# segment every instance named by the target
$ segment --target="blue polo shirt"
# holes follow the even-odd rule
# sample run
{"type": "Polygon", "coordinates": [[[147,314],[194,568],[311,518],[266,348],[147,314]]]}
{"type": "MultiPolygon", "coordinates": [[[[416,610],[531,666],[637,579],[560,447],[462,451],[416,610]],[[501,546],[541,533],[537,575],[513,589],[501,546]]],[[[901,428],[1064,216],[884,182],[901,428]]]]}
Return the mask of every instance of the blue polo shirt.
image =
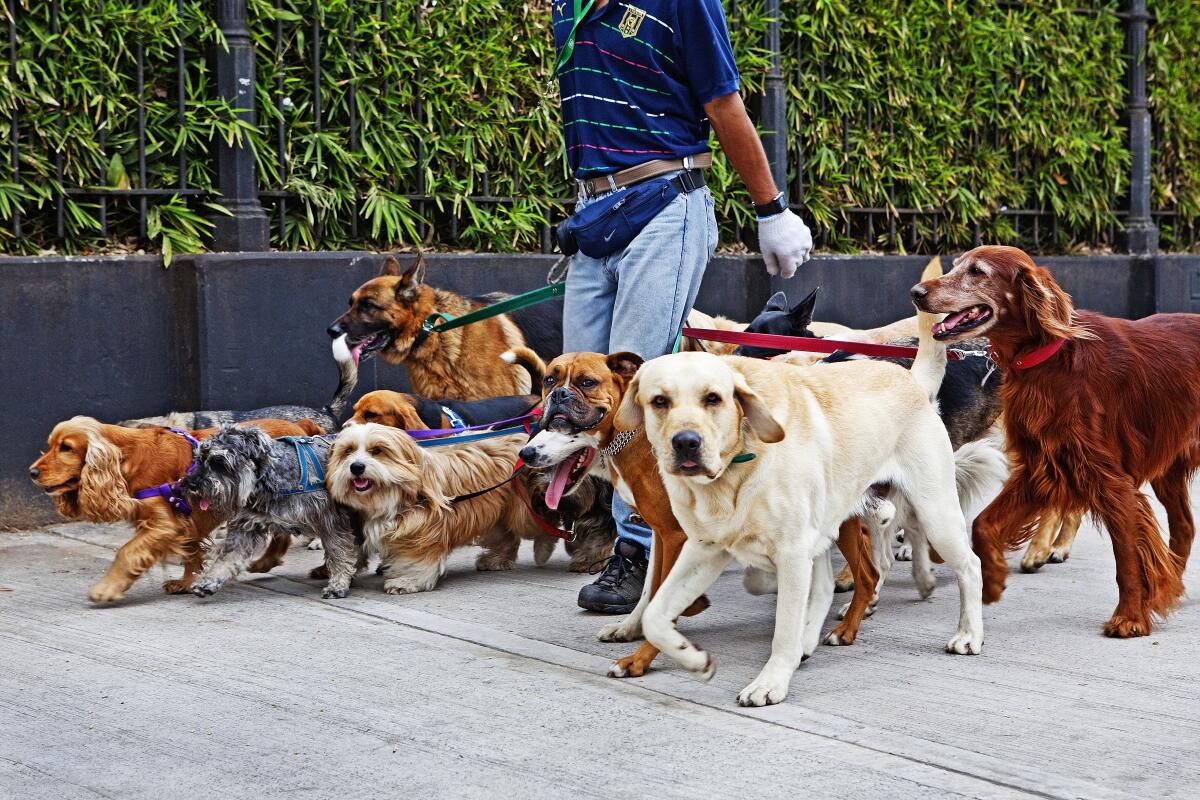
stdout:
{"type": "MultiPolygon", "coordinates": [[[[650,160],[694,155],[708,150],[709,124],[702,105],[713,99],[739,90],[739,79],[721,0],[610,0],[602,9],[593,11],[578,28],[573,55],[558,77],[568,160],[575,177],[589,178],[627,168],[650,160]]],[[[553,0],[553,24],[556,48],[560,52],[573,25],[574,0],[553,0]]]]}

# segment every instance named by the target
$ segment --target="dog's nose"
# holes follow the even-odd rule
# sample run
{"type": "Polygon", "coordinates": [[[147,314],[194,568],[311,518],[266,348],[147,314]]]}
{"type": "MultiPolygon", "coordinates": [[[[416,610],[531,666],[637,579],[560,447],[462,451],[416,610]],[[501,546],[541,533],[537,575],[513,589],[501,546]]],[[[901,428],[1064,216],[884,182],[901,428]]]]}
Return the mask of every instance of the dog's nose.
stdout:
{"type": "Polygon", "coordinates": [[[327,328],[327,334],[332,338],[337,338],[346,333],[344,326],[340,322],[336,321],[327,328]]]}
{"type": "Polygon", "coordinates": [[[929,291],[927,287],[923,284],[917,284],[910,289],[910,294],[914,302],[918,302],[925,299],[928,295],[929,291]]]}
{"type": "Polygon", "coordinates": [[[694,431],[686,430],[675,434],[671,440],[672,446],[677,456],[686,460],[694,460],[698,455],[702,445],[702,439],[700,435],[694,431]]]}
{"type": "Polygon", "coordinates": [[[363,463],[357,461],[350,464],[350,470],[352,474],[357,477],[362,476],[367,466],[363,463]]]}
{"type": "Polygon", "coordinates": [[[39,469],[35,467],[31,467],[29,470],[29,475],[31,479],[35,480],[39,477],[40,473],[39,469]]]}
{"type": "Polygon", "coordinates": [[[518,454],[521,461],[527,464],[535,463],[538,455],[538,449],[533,446],[527,446],[522,448],[518,454]]]}
{"type": "Polygon", "coordinates": [[[549,397],[551,402],[560,404],[570,402],[573,398],[574,394],[568,387],[558,387],[552,391],[549,397]]]}

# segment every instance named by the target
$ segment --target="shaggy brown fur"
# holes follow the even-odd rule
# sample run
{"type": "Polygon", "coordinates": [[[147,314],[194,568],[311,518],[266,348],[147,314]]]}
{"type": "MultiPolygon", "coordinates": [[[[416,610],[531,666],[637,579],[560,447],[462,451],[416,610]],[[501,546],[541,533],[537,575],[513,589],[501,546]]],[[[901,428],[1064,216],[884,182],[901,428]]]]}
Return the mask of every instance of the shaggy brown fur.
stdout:
{"type": "MultiPolygon", "coordinates": [[[[568,567],[571,572],[584,572],[609,554],[615,537],[615,527],[611,515],[611,487],[597,478],[588,478],[585,484],[564,499],[558,510],[552,510],[545,506],[544,498],[548,483],[548,475],[524,470],[515,480],[536,515],[552,527],[574,531],[574,539],[564,541],[565,550],[571,557],[568,567]]],[[[378,390],[365,395],[356,403],[351,421],[357,423],[374,423],[407,430],[428,430],[428,426],[418,413],[412,396],[387,390],[378,390]]],[[[548,551],[538,563],[543,563],[553,553],[555,538],[548,535],[535,541],[535,547],[548,551]]],[[[517,348],[521,358],[541,360],[527,348],[517,348]]],[[[449,427],[449,420],[444,420],[441,427],[449,427]]],[[[531,406],[541,399],[533,396],[531,406]]]]}
{"type": "MultiPolygon", "coordinates": [[[[163,583],[164,591],[175,594],[189,592],[194,576],[202,567],[203,547],[213,529],[224,521],[211,513],[195,509],[191,516],[180,515],[160,496],[136,501],[132,493],[182,478],[192,459],[192,448],[184,438],[166,429],[133,429],[102,423],[90,417],[78,416],[56,425],[49,437],[46,450],[30,467],[31,478],[53,499],[62,517],[97,522],[127,521],[134,526],[134,536],[119,549],[106,575],[88,591],[93,602],[115,601],[150,567],[174,555],[184,561],[184,577],[163,583]]],[[[258,420],[242,424],[259,426],[270,435],[311,435],[322,431],[310,421],[258,420]]],[[[279,563],[281,552],[277,543],[251,568],[264,572],[279,563]]],[[[198,439],[214,434],[216,428],[192,432],[198,439]]]]}
{"type": "Polygon", "coordinates": [[[1187,482],[1200,462],[1200,326],[1200,314],[1160,314],[1132,322],[1074,309],[1070,299],[1046,270],[1017,248],[988,246],[965,253],[945,277],[914,286],[912,296],[921,310],[953,313],[974,308],[975,314],[938,333],[943,342],[987,331],[998,363],[1006,372],[1002,394],[1011,476],[998,497],[976,518],[973,545],[982,562],[985,603],[999,600],[1008,574],[1004,552],[1032,539],[1038,518],[1050,512],[1067,516],[1091,511],[1108,529],[1116,561],[1119,602],[1103,633],[1116,637],[1142,636],[1151,632],[1153,616],[1166,614],[1183,594],[1182,574],[1194,537],[1187,482]],[[1164,544],[1151,507],[1139,487],[1148,480],[1168,513],[1170,549],[1164,544]],[[1043,363],[1027,369],[1010,369],[1015,360],[1057,340],[1065,341],[1060,350],[1043,363]]]}
{"type": "Polygon", "coordinates": [[[445,571],[445,559],[455,549],[477,543],[486,549],[476,560],[477,570],[511,570],[522,538],[534,541],[535,563],[545,564],[558,540],[540,531],[510,482],[479,496],[454,502],[454,498],[499,484],[510,476],[526,436],[518,435],[443,447],[423,448],[401,430],[376,424],[346,426],[338,438],[330,455],[327,483],[332,498],[362,512],[368,545],[381,555],[384,564],[385,592],[397,594],[431,590],[445,571]],[[356,464],[362,465],[358,474],[351,468],[356,464]],[[366,488],[355,487],[364,480],[366,488]]]}
{"type": "Polygon", "coordinates": [[[434,333],[419,344],[414,344],[424,321],[434,312],[459,317],[488,303],[472,301],[456,293],[424,285],[424,261],[419,257],[408,269],[403,269],[396,258],[388,257],[379,275],[356,289],[350,298],[349,309],[334,322],[330,332],[346,333],[350,346],[379,335],[387,339],[377,351],[386,362],[404,365],[408,370],[414,392],[423,396],[469,400],[530,393],[531,387],[524,369],[500,362],[501,353],[526,344],[520,328],[505,314],[442,333],[434,333]]]}

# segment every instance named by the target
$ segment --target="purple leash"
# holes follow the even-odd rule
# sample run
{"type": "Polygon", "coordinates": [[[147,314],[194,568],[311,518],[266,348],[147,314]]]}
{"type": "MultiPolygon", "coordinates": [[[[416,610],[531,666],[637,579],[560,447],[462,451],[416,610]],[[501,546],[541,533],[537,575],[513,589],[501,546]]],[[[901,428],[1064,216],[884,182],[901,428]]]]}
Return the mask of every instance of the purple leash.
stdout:
{"type": "Polygon", "coordinates": [[[139,490],[133,494],[134,499],[141,500],[156,497],[160,497],[166,500],[177,513],[186,516],[192,514],[192,509],[186,498],[182,485],[184,480],[198,469],[199,463],[196,457],[196,452],[199,446],[198,440],[185,431],[175,428],[166,429],[184,438],[192,447],[193,457],[183,477],[173,482],[139,490]]]}
{"type": "Polygon", "coordinates": [[[537,418],[538,414],[531,413],[517,417],[490,423],[458,428],[423,430],[410,430],[404,431],[411,437],[418,440],[491,429],[520,423],[524,423],[537,418]]]}

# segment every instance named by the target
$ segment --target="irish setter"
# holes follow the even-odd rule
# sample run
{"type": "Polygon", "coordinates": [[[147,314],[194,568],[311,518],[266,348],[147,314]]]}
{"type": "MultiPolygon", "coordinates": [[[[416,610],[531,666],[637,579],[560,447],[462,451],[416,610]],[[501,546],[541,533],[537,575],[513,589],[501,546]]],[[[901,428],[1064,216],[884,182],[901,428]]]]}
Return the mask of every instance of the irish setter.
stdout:
{"type": "MultiPolygon", "coordinates": [[[[96,602],[117,600],[149,568],[173,555],[182,559],[185,571],[181,579],[165,581],[163,590],[176,594],[188,592],[202,565],[204,543],[213,529],[225,521],[212,513],[195,508],[189,516],[179,513],[161,496],[135,500],[133,493],[183,478],[193,458],[192,446],[185,438],[164,428],[135,429],[102,423],[91,417],[78,416],[57,424],[49,436],[46,451],[30,466],[30,478],[53,499],[62,517],[97,522],[127,521],[134,526],[134,536],[120,548],[105,576],[89,590],[89,599],[96,602]]],[[[242,424],[258,426],[272,436],[320,434],[321,428],[307,418],[297,423],[280,420],[258,420],[242,424]]],[[[250,569],[265,572],[278,564],[289,543],[287,537],[279,537],[250,569]]],[[[217,428],[190,432],[198,440],[213,434],[217,428]]]]}
{"type": "Polygon", "coordinates": [[[936,329],[937,338],[947,342],[987,332],[997,366],[1004,371],[1003,404],[1012,474],[998,497],[976,518],[973,545],[983,564],[985,603],[999,600],[1007,575],[1005,552],[1031,539],[1044,512],[1067,516],[1088,511],[1108,529],[1115,555],[1119,602],[1103,633],[1115,637],[1143,636],[1151,632],[1153,616],[1164,616],[1183,594],[1182,573],[1195,535],[1187,490],[1189,477],[1200,463],[1200,392],[1200,314],[1159,314],[1134,322],[1074,309],[1069,296],[1026,253],[1012,247],[983,246],[963,254],[948,275],[913,286],[912,295],[919,309],[950,314],[936,329]],[[1170,535],[1168,550],[1141,485],[1148,480],[1167,511],[1170,535]]]}

